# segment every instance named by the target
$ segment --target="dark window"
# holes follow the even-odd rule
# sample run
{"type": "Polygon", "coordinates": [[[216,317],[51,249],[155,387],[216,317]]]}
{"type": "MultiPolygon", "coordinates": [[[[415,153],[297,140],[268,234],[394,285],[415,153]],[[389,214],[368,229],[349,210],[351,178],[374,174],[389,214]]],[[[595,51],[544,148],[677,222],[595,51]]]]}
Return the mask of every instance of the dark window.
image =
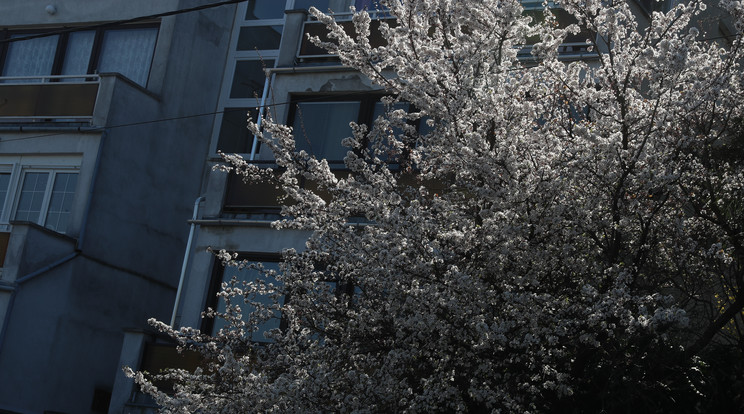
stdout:
{"type": "Polygon", "coordinates": [[[650,14],[655,11],[659,11],[660,12],[668,9],[667,4],[666,6],[666,1],[648,0],[637,0],[637,2],[646,13],[650,14]]]}
{"type": "MultiPolygon", "coordinates": [[[[350,148],[342,146],[342,139],[352,136],[350,121],[371,126],[377,118],[385,113],[385,105],[380,101],[381,95],[372,94],[368,95],[350,97],[346,96],[328,96],[318,97],[296,96],[290,111],[288,123],[293,126],[297,150],[303,150],[318,158],[323,158],[334,164],[341,164],[350,148]]],[[[396,103],[393,109],[409,109],[409,105],[405,103],[396,103]]],[[[393,134],[400,134],[401,130],[394,130],[393,134]]]]}
{"type": "Polygon", "coordinates": [[[238,39],[237,50],[241,51],[266,50],[278,49],[280,45],[282,30],[281,24],[276,26],[249,26],[241,27],[239,32],[238,39]]]}
{"type": "Polygon", "coordinates": [[[234,72],[233,81],[231,87],[230,98],[254,98],[258,102],[262,95],[266,78],[264,70],[267,67],[271,68],[275,65],[273,60],[242,60],[237,62],[234,72]]]}
{"type": "MultiPolygon", "coordinates": [[[[314,44],[309,37],[317,37],[324,42],[334,42],[327,36],[328,32],[323,23],[315,21],[306,21],[303,27],[303,31],[298,56],[301,60],[309,59],[312,61],[329,56],[327,50],[314,44]]],[[[370,31],[369,42],[374,47],[384,46],[386,42],[379,29],[382,21],[374,18],[370,23],[370,31]]],[[[355,33],[353,22],[350,20],[338,21],[338,23],[348,33],[355,33]]],[[[396,25],[396,20],[383,16],[385,23],[392,27],[396,25]]]]}
{"type": "Polygon", "coordinates": [[[252,120],[256,120],[258,112],[255,108],[224,108],[219,136],[217,149],[225,153],[250,153],[253,141],[253,136],[247,128],[247,121],[249,114],[252,120]]]}
{"type": "Polygon", "coordinates": [[[359,122],[361,101],[329,101],[325,102],[300,102],[296,103],[293,124],[297,150],[304,150],[318,158],[324,158],[330,161],[342,161],[347,153],[348,149],[342,145],[342,140],[350,135],[349,123],[353,121],[359,122]]]}
{"type": "MultiPolygon", "coordinates": [[[[35,77],[53,75],[81,75],[105,72],[117,72],[143,86],[147,84],[158,32],[158,25],[131,25],[109,29],[83,30],[23,40],[12,40],[42,34],[38,31],[28,31],[6,32],[0,36],[0,65],[2,76],[9,77],[35,77]]],[[[21,82],[30,82],[35,80],[29,79],[21,82]]]]}
{"type": "MultiPolygon", "coordinates": [[[[303,9],[308,10],[312,5],[322,12],[327,13],[329,8],[329,0],[295,0],[294,5],[294,9],[303,9]]],[[[347,10],[340,10],[343,11],[349,11],[347,10]]]]}
{"type": "Polygon", "coordinates": [[[285,2],[281,0],[250,0],[247,5],[247,9],[245,19],[248,20],[271,19],[280,19],[284,17],[285,2]]]}
{"type": "MultiPolygon", "coordinates": [[[[234,278],[240,282],[245,281],[253,282],[259,280],[276,285],[278,283],[274,278],[264,275],[257,270],[247,267],[239,270],[237,267],[225,266],[218,262],[215,266],[212,283],[207,302],[207,306],[221,312],[225,311],[225,301],[217,298],[216,294],[221,291],[223,283],[229,283],[234,278]]],[[[238,256],[240,260],[246,260],[252,263],[261,264],[265,270],[279,271],[280,254],[271,253],[245,253],[238,256]]],[[[270,330],[281,327],[281,315],[275,313],[274,317],[260,324],[258,330],[247,334],[249,340],[259,342],[269,341],[263,335],[270,330]]],[[[205,318],[202,328],[203,332],[214,334],[226,326],[226,322],[222,319],[205,318]]],[[[243,303],[242,297],[235,297],[233,303],[239,305],[242,311],[243,320],[248,321],[255,307],[248,303],[243,303]]],[[[272,303],[272,299],[262,295],[256,295],[248,299],[251,301],[268,305],[272,303]]],[[[284,302],[282,297],[279,302],[284,302]]]]}
{"type": "Polygon", "coordinates": [[[362,10],[364,9],[369,11],[382,10],[385,8],[379,4],[379,0],[355,0],[354,4],[357,11],[358,10],[362,10]]]}
{"type": "MultiPolygon", "coordinates": [[[[228,178],[225,199],[223,207],[223,213],[228,214],[249,212],[256,215],[261,214],[269,214],[274,215],[278,214],[280,203],[280,199],[284,194],[283,190],[277,187],[275,183],[267,181],[253,182],[247,183],[243,181],[241,176],[231,173],[228,178]]],[[[275,174],[279,174],[278,170],[275,174]]]]}

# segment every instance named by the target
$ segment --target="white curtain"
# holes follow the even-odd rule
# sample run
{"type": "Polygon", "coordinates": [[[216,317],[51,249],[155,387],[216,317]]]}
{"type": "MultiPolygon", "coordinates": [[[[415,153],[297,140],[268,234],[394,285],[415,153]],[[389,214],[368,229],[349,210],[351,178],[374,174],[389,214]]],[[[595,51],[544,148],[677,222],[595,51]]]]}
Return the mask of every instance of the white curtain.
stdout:
{"type": "Polygon", "coordinates": [[[98,73],[117,72],[143,86],[146,86],[148,78],[158,32],[157,28],[140,29],[108,30],[104,35],[98,67],[98,73]]]}
{"type": "MultiPolygon", "coordinates": [[[[16,41],[9,43],[2,76],[42,76],[51,74],[59,35],[50,36],[20,41],[16,41]]],[[[12,38],[24,37],[28,35],[15,35],[12,38]]]]}

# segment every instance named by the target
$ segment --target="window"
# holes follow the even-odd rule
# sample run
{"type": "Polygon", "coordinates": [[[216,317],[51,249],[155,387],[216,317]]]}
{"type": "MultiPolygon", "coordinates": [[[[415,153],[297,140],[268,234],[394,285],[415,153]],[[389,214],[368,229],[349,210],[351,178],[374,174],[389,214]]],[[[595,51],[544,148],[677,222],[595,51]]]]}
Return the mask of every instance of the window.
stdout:
{"type": "MultiPolygon", "coordinates": [[[[59,42],[59,35],[39,38],[22,41],[17,41],[8,43],[4,61],[2,75],[5,76],[39,76],[52,74],[53,67],[56,49],[59,42]]],[[[25,36],[20,34],[12,34],[9,39],[15,39],[25,36]]]]}
{"type": "Polygon", "coordinates": [[[157,36],[157,28],[147,28],[108,30],[103,33],[98,64],[98,72],[118,72],[139,84],[145,86],[148,78],[157,36]]]}
{"type": "MultiPolygon", "coordinates": [[[[341,144],[343,139],[352,135],[350,122],[355,122],[372,126],[373,121],[385,113],[385,105],[380,101],[381,95],[373,94],[354,98],[329,96],[321,97],[312,97],[296,96],[290,111],[288,123],[293,126],[297,150],[304,150],[318,158],[324,158],[335,164],[341,164],[349,149],[341,144]]],[[[396,103],[395,109],[409,110],[409,103],[396,103]]],[[[403,131],[394,131],[395,135],[403,131]]]]}
{"type": "Polygon", "coordinates": [[[0,217],[4,217],[4,206],[5,206],[8,193],[10,186],[11,172],[0,172],[0,217]]]}
{"type": "MultiPolygon", "coordinates": [[[[0,74],[5,77],[38,77],[52,75],[81,75],[105,72],[117,72],[143,86],[147,84],[158,32],[158,25],[133,25],[107,29],[85,30],[23,40],[11,40],[44,33],[37,31],[28,31],[0,32],[0,40],[7,40],[0,44],[0,74]]],[[[35,81],[32,79],[24,79],[23,82],[35,81]]]]}
{"type": "Polygon", "coordinates": [[[361,101],[331,101],[329,102],[297,102],[293,123],[297,150],[304,150],[318,158],[323,158],[333,161],[342,161],[349,149],[341,145],[342,139],[350,135],[349,123],[358,119],[361,106],[361,101]]]}
{"type": "Polygon", "coordinates": [[[649,15],[656,11],[661,12],[665,11],[669,9],[669,7],[666,1],[648,0],[636,0],[640,7],[649,15]]]}
{"type": "Polygon", "coordinates": [[[65,233],[67,229],[71,214],[72,204],[77,183],[77,173],[57,173],[52,189],[45,223],[46,227],[61,233],[65,233]]]}
{"type": "MultiPolygon", "coordinates": [[[[59,233],[66,233],[69,225],[77,183],[78,173],[67,170],[43,170],[29,169],[22,174],[17,197],[13,220],[30,222],[39,224],[59,233]]],[[[11,177],[11,173],[0,173],[0,197],[7,195],[11,177]]],[[[5,205],[12,204],[7,199],[5,205]]]]}
{"type": "Polygon", "coordinates": [[[228,153],[250,153],[254,137],[246,130],[246,114],[250,112],[252,119],[256,120],[266,78],[264,69],[274,67],[279,53],[285,21],[285,10],[307,9],[312,6],[327,12],[331,4],[341,8],[336,12],[348,12],[348,5],[357,4],[364,6],[374,4],[376,0],[363,1],[353,0],[338,1],[320,0],[249,0],[239,4],[235,19],[229,55],[223,79],[218,111],[213,127],[212,152],[222,151],[228,153]]]}
{"type": "MultiPolygon", "coordinates": [[[[275,285],[279,283],[272,277],[263,275],[258,270],[247,267],[240,270],[236,267],[229,266],[225,267],[220,263],[216,263],[212,285],[206,305],[220,312],[224,312],[226,308],[224,300],[216,298],[216,294],[220,291],[222,283],[229,283],[234,276],[239,282],[248,282],[261,281],[275,285]]],[[[240,255],[238,260],[247,260],[252,263],[262,265],[265,270],[279,271],[280,255],[272,253],[253,253],[240,255]]],[[[260,324],[258,330],[249,334],[249,340],[259,342],[268,342],[264,334],[270,330],[281,327],[281,316],[276,311],[273,317],[260,324]]],[[[226,326],[226,322],[222,319],[205,318],[202,330],[213,335],[226,326]]],[[[254,306],[244,303],[241,297],[236,297],[233,303],[239,305],[241,309],[243,320],[249,322],[252,313],[256,310],[254,306]]],[[[266,305],[272,304],[272,299],[265,295],[256,295],[248,299],[266,305]]],[[[283,303],[283,296],[279,303],[283,303]]]]}

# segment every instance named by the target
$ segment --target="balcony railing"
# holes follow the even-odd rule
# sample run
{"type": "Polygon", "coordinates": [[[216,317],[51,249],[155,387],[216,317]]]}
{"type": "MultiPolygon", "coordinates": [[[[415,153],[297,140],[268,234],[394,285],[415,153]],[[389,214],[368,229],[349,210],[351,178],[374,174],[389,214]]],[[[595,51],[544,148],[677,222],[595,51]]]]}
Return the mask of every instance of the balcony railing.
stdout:
{"type": "Polygon", "coordinates": [[[43,122],[47,121],[76,122],[90,121],[92,119],[100,84],[100,78],[96,75],[87,75],[83,76],[75,75],[58,75],[54,76],[16,77],[0,77],[0,123],[13,122],[43,122]]]}

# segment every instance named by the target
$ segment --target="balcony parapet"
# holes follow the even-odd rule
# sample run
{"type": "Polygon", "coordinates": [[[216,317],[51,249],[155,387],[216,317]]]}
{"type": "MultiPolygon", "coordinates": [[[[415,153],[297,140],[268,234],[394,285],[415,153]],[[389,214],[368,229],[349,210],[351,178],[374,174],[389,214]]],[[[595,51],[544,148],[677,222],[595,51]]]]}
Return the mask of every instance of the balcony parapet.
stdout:
{"type": "Polygon", "coordinates": [[[65,122],[89,122],[93,119],[94,111],[100,88],[100,77],[96,75],[89,75],[83,78],[79,76],[4,77],[0,77],[0,122],[36,122],[50,120],[65,122]]]}
{"type": "Polygon", "coordinates": [[[85,127],[105,127],[109,118],[112,104],[117,101],[133,103],[143,98],[150,103],[159,102],[159,97],[127,78],[117,73],[102,73],[86,75],[59,75],[24,77],[0,77],[0,129],[5,125],[40,126],[62,127],[81,124],[85,127]]]}

